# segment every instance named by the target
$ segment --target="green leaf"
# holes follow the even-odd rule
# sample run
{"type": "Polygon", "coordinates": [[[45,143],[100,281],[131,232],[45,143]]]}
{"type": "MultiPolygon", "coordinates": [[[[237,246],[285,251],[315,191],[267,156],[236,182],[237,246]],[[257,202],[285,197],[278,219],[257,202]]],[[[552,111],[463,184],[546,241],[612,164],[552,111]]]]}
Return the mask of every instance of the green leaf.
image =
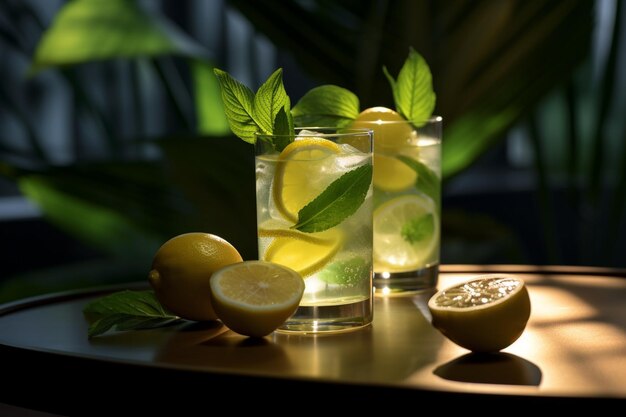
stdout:
{"type": "Polygon", "coordinates": [[[234,134],[243,140],[249,143],[254,144],[256,140],[255,134],[259,128],[253,117],[254,109],[254,93],[246,86],[231,76],[225,71],[215,68],[214,72],[217,77],[221,87],[222,97],[226,115],[231,129],[234,134]]]}
{"type": "Polygon", "coordinates": [[[172,54],[191,57],[205,58],[209,55],[204,48],[162,16],[153,12],[149,13],[139,7],[136,1],[126,0],[75,0],[66,3],[56,16],[51,26],[43,35],[36,49],[31,71],[35,71],[52,66],[73,65],[94,61],[121,58],[150,57],[172,54]]]}
{"type": "Polygon", "coordinates": [[[441,189],[440,180],[436,173],[424,164],[407,156],[399,155],[397,158],[417,173],[416,188],[433,199],[438,206],[440,203],[440,199],[441,189]]]}
{"type": "Polygon", "coordinates": [[[358,116],[360,105],[358,97],[349,90],[333,85],[324,85],[309,90],[298,102],[292,111],[295,123],[299,126],[322,126],[345,127],[358,116]]]}
{"type": "Polygon", "coordinates": [[[111,329],[124,330],[147,329],[169,325],[182,319],[165,310],[158,301],[152,291],[130,291],[126,290],[108,295],[89,303],[84,307],[83,312],[88,319],[93,320],[88,331],[88,338],[102,334],[111,329]]]}
{"type": "Polygon", "coordinates": [[[372,173],[372,165],[366,164],[346,173],[332,183],[319,195],[298,212],[298,221],[294,228],[303,232],[320,232],[331,228],[339,224],[348,217],[355,213],[362,204],[371,185],[372,173]]]}
{"type": "Polygon", "coordinates": [[[294,134],[293,119],[290,113],[290,101],[287,97],[287,102],[283,108],[278,113],[274,121],[274,134],[279,136],[274,136],[274,146],[279,153],[290,143],[294,140],[295,132],[294,134]]]}
{"type": "Polygon", "coordinates": [[[199,133],[207,135],[220,136],[229,134],[230,130],[228,121],[226,117],[219,84],[213,72],[214,66],[207,62],[193,59],[189,61],[191,66],[193,82],[193,90],[194,94],[197,124],[199,133]]]}
{"type": "Polygon", "coordinates": [[[410,47],[409,55],[400,71],[396,82],[392,84],[396,109],[408,120],[419,125],[429,119],[434,109],[436,100],[436,96],[433,90],[432,80],[432,76],[428,65],[422,56],[410,47]]]}
{"type": "MultiPolygon", "coordinates": [[[[124,211],[133,212],[142,208],[142,202],[132,199],[140,196],[133,196],[125,201],[125,197],[137,190],[125,185],[120,186],[121,178],[100,171],[100,177],[86,170],[72,169],[58,171],[51,170],[44,175],[30,175],[19,178],[20,191],[41,207],[49,221],[83,241],[122,259],[141,258],[150,259],[162,241],[162,237],[130,219],[124,211]],[[107,206],[119,204],[117,209],[107,206]]],[[[151,189],[152,199],[157,200],[164,196],[151,189]]],[[[144,215],[148,221],[151,213],[144,212],[144,215]]],[[[151,200],[147,197],[144,202],[151,200]]],[[[131,181],[127,176],[126,181],[131,181]]]]}
{"type": "Polygon", "coordinates": [[[433,234],[435,226],[434,223],[434,219],[433,214],[429,213],[422,216],[414,218],[408,221],[402,226],[401,235],[404,240],[411,244],[419,242],[426,238],[431,238],[433,234]]]}
{"type": "Polygon", "coordinates": [[[254,96],[253,109],[253,119],[260,128],[263,134],[273,134],[275,118],[280,111],[284,109],[288,99],[282,80],[282,69],[279,68],[262,84],[254,96]]]}

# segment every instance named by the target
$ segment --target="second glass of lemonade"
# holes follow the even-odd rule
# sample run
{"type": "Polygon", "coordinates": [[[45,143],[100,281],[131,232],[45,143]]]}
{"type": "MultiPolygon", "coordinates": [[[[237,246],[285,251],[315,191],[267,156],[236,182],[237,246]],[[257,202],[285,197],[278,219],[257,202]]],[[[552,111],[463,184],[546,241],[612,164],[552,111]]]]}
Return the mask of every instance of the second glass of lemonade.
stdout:
{"type": "Polygon", "coordinates": [[[255,147],[256,193],[259,259],[288,266],[301,274],[305,281],[305,291],[298,310],[278,331],[311,333],[345,331],[362,327],[371,323],[373,311],[372,295],[372,225],[373,203],[372,172],[372,131],[367,129],[297,128],[295,139],[289,143],[290,138],[283,136],[257,134],[255,147]],[[276,145],[288,143],[283,149],[276,145]]]}
{"type": "Polygon", "coordinates": [[[374,268],[374,285],[376,294],[386,295],[403,294],[435,289],[438,281],[440,247],[441,201],[441,155],[442,117],[435,117],[418,124],[403,120],[375,120],[382,113],[373,112],[368,116],[373,120],[361,120],[353,125],[362,128],[371,128],[374,132],[374,210],[373,217],[374,239],[373,264],[374,268]]]}

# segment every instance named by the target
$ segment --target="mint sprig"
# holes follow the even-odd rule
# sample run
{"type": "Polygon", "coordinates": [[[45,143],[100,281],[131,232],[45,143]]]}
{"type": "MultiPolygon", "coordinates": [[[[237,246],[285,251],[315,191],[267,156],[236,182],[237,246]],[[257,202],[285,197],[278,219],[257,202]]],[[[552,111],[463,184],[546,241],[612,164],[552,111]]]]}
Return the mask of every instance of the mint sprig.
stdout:
{"type": "Polygon", "coordinates": [[[408,57],[400,70],[397,80],[392,77],[386,67],[383,67],[383,71],[389,82],[391,87],[395,103],[396,109],[403,117],[419,126],[425,123],[430,117],[434,111],[436,100],[436,95],[433,90],[432,79],[432,75],[429,67],[424,58],[412,48],[410,48],[408,57]]]}
{"type": "Polygon", "coordinates": [[[333,85],[324,85],[309,90],[298,102],[292,111],[295,123],[300,126],[321,126],[344,127],[350,124],[359,115],[359,99],[355,94],[344,88],[333,85]]]}
{"type": "Polygon", "coordinates": [[[432,236],[435,227],[433,214],[429,213],[422,216],[411,219],[402,226],[401,233],[402,238],[410,244],[413,244],[421,241],[428,237],[432,236]]]}
{"type": "Polygon", "coordinates": [[[112,329],[120,331],[127,330],[148,329],[170,325],[183,319],[165,310],[158,301],[152,291],[132,291],[126,290],[102,297],[86,305],[82,311],[91,323],[87,333],[89,338],[102,334],[112,329]]]}
{"type": "Polygon", "coordinates": [[[294,137],[293,118],[291,111],[289,98],[285,90],[282,79],[282,68],[277,69],[259,88],[256,93],[224,71],[216,68],[214,72],[218,79],[221,89],[221,93],[226,115],[232,132],[241,139],[253,145],[256,141],[255,133],[288,135],[288,139],[283,144],[274,144],[280,152],[294,137]]]}
{"type": "Polygon", "coordinates": [[[310,233],[324,231],[337,225],[356,212],[363,202],[370,187],[372,176],[372,164],[366,164],[344,174],[333,182],[318,196],[299,211],[298,216],[298,222],[292,227],[300,231],[310,233]]]}

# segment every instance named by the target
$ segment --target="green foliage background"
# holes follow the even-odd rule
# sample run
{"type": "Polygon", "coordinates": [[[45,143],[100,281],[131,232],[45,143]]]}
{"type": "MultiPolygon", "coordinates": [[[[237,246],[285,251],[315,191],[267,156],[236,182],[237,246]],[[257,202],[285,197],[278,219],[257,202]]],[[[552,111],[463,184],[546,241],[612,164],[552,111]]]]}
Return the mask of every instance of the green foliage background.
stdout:
{"type": "MultiPolygon", "coordinates": [[[[42,32],[33,50],[21,40],[19,26],[1,32],[2,45],[28,55],[33,60],[25,85],[46,71],[56,71],[71,91],[80,116],[90,119],[102,132],[101,156],[94,158],[78,158],[71,164],[53,164],[25,109],[0,90],[1,103],[27,133],[28,151],[18,150],[0,136],[0,173],[18,184],[22,193],[42,208],[46,220],[106,255],[107,260],[8,277],[0,285],[0,301],[61,288],[143,279],[155,250],[169,237],[187,231],[209,231],[230,240],[247,260],[256,257],[253,156],[251,146],[230,135],[212,69],[223,64],[211,58],[215,54],[176,26],[167,16],[145,10],[134,0],[75,0],[66,2],[47,26],[26,3],[6,2],[0,7],[7,16],[30,16],[42,32]],[[120,134],[113,116],[91,96],[80,73],[85,66],[104,66],[121,61],[129,65],[134,116],[141,122],[142,85],[136,74],[149,69],[158,78],[180,127],[163,138],[146,137],[139,128],[130,138],[120,134]],[[145,149],[157,149],[159,157],[146,157],[145,149]]],[[[619,237],[607,242],[594,226],[599,218],[609,216],[614,225],[621,222],[626,192],[604,206],[600,204],[604,184],[606,143],[603,128],[617,93],[614,89],[619,19],[613,31],[613,42],[600,87],[591,91],[582,87],[591,85],[589,68],[595,1],[455,0],[376,0],[316,1],[229,0],[226,4],[244,15],[259,33],[292,57],[315,84],[337,84],[358,94],[362,108],[377,105],[393,106],[391,91],[382,71],[383,64],[395,75],[412,46],[429,61],[438,98],[435,113],[444,116],[443,178],[445,182],[460,175],[503,139],[511,128],[523,120],[531,127],[537,183],[548,244],[554,232],[550,199],[551,166],[545,156],[550,138],[536,116],[546,109],[546,97],[562,96],[558,111],[566,116],[554,121],[567,146],[556,169],[567,176],[573,197],[571,206],[576,216],[586,207],[593,213],[579,239],[592,239],[592,246],[613,245],[619,237]],[[580,126],[580,105],[591,96],[597,110],[580,126]]],[[[478,217],[468,220],[450,212],[444,225],[455,236],[464,236],[468,241],[497,239],[503,236],[491,220],[478,217]]],[[[626,190],[626,173],[615,180],[617,190],[626,190]]],[[[619,169],[626,167],[626,156],[616,162],[619,169]]],[[[617,16],[622,14],[623,2],[617,2],[617,16]]]]}

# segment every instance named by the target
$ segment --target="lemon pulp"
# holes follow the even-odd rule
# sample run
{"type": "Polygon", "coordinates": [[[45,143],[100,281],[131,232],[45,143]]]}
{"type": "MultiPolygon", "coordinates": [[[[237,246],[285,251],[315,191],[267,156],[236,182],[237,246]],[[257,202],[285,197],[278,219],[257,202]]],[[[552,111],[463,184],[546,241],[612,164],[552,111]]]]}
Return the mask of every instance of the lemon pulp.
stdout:
{"type": "Polygon", "coordinates": [[[429,309],[432,315],[432,324],[451,340],[461,346],[476,352],[495,352],[507,347],[517,340],[524,330],[530,315],[530,299],[524,281],[517,277],[509,275],[500,274],[496,275],[487,275],[440,291],[431,297],[428,304],[429,309]]]}
{"type": "Polygon", "coordinates": [[[272,332],[288,319],[296,310],[304,292],[305,286],[303,279],[298,273],[287,267],[272,263],[261,261],[245,261],[240,263],[225,267],[215,272],[211,280],[211,298],[216,312],[221,321],[232,330],[238,333],[255,337],[262,337],[272,332]]]}

